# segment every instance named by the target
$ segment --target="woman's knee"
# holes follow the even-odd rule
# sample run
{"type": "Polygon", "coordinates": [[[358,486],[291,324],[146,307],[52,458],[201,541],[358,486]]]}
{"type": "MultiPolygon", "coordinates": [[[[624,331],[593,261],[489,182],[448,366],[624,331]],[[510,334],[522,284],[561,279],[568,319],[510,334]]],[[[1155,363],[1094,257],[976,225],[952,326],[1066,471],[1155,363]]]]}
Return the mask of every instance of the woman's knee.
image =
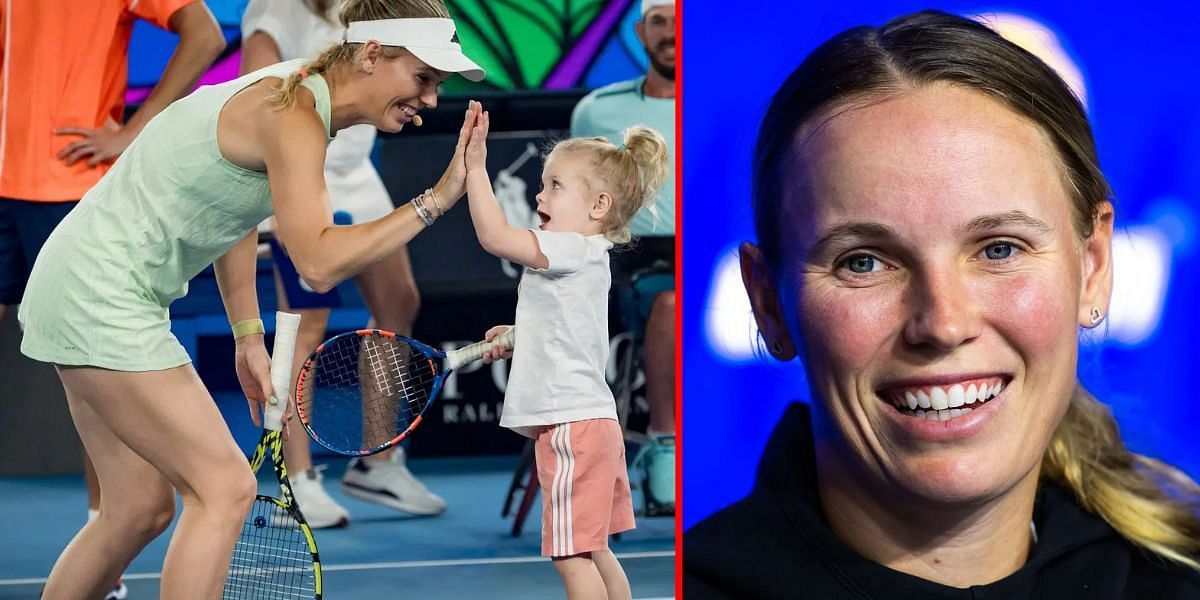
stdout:
{"type": "MultiPolygon", "coordinates": [[[[257,494],[257,480],[254,474],[246,468],[236,469],[231,473],[230,478],[228,494],[228,500],[236,507],[244,509],[248,508],[253,502],[257,494]]],[[[239,512],[239,516],[243,513],[239,512]]]]}
{"type": "Polygon", "coordinates": [[[233,461],[233,463],[218,469],[214,469],[206,473],[203,479],[192,484],[189,490],[183,492],[185,500],[193,500],[201,506],[238,515],[239,520],[257,495],[257,480],[243,461],[233,461]]]}

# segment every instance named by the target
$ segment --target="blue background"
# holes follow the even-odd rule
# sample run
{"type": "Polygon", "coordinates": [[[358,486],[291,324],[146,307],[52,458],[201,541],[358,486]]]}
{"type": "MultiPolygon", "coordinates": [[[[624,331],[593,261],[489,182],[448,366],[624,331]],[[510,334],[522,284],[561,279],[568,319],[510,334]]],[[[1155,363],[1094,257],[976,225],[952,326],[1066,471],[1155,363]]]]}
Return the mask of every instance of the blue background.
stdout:
{"type": "Polygon", "coordinates": [[[1019,13],[1050,27],[1084,74],[1101,163],[1116,196],[1118,229],[1153,228],[1166,238],[1170,264],[1161,315],[1151,335],[1136,345],[1106,338],[1081,348],[1079,374],[1085,384],[1114,410],[1126,443],[1135,451],[1164,459],[1200,479],[1200,454],[1195,429],[1200,423],[1200,378],[1191,378],[1200,300],[1200,272],[1194,269],[1200,190],[1200,67],[1200,39],[1194,30],[1200,11],[1195,4],[1019,2],[996,4],[954,2],[936,6],[912,2],[783,3],[752,1],[737,4],[690,2],[684,16],[684,116],[683,305],[684,481],[684,528],[749,492],[758,457],[769,433],[788,402],[809,397],[799,362],[731,361],[714,354],[705,328],[715,263],[733,254],[739,241],[753,239],[748,173],[753,145],[762,115],[774,90],[811,49],[834,34],[855,25],[879,25],[896,16],[933,7],[956,14],[1019,13]]]}

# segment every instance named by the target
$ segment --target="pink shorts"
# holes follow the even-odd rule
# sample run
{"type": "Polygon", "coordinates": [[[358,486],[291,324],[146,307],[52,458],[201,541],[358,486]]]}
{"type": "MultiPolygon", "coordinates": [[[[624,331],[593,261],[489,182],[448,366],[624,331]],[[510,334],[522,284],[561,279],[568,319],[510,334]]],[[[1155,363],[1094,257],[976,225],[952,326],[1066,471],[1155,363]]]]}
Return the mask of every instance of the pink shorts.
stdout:
{"type": "Polygon", "coordinates": [[[539,428],[535,444],[536,463],[542,494],[542,555],[554,557],[564,557],[608,548],[608,535],[632,529],[635,525],[625,457],[623,436],[618,422],[611,419],[592,419],[539,428]]]}

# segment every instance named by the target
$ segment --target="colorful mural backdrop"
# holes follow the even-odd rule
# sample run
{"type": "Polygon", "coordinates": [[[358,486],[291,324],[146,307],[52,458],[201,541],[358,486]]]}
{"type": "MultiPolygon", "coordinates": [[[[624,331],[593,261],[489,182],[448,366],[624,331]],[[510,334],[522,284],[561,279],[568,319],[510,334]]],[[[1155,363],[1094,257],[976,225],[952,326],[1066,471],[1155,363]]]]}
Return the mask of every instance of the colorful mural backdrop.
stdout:
{"type": "MultiPolygon", "coordinates": [[[[489,73],[484,82],[472,83],[458,77],[448,80],[445,93],[467,93],[478,91],[591,88],[634,77],[645,72],[647,57],[634,32],[634,23],[640,18],[639,3],[632,0],[447,0],[446,4],[458,24],[460,38],[466,52],[489,73]]],[[[178,37],[140,21],[135,27],[131,45],[128,102],[137,104],[149,94],[172,53],[178,37]]],[[[203,86],[235,78],[240,58],[240,20],[248,0],[205,0],[224,30],[229,47],[200,81],[203,86]]],[[[305,10],[300,0],[296,0],[297,10],[305,10]]]]}

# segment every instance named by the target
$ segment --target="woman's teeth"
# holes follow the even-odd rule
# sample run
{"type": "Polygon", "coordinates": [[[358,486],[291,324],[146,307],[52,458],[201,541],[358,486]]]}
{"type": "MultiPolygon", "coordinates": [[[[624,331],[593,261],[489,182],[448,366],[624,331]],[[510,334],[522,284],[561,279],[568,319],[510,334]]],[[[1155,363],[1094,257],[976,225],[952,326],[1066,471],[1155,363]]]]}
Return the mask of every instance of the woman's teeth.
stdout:
{"type": "Polygon", "coordinates": [[[939,421],[944,421],[964,415],[974,409],[966,408],[959,409],[934,410],[929,411],[918,409],[914,411],[912,416],[929,420],[939,421]]]}
{"type": "Polygon", "coordinates": [[[895,392],[890,395],[892,404],[901,412],[907,415],[930,420],[946,420],[962,416],[999,395],[1007,383],[997,380],[992,382],[974,383],[965,386],[958,384],[947,386],[934,386],[912,390],[907,390],[902,393],[895,392]]]}

